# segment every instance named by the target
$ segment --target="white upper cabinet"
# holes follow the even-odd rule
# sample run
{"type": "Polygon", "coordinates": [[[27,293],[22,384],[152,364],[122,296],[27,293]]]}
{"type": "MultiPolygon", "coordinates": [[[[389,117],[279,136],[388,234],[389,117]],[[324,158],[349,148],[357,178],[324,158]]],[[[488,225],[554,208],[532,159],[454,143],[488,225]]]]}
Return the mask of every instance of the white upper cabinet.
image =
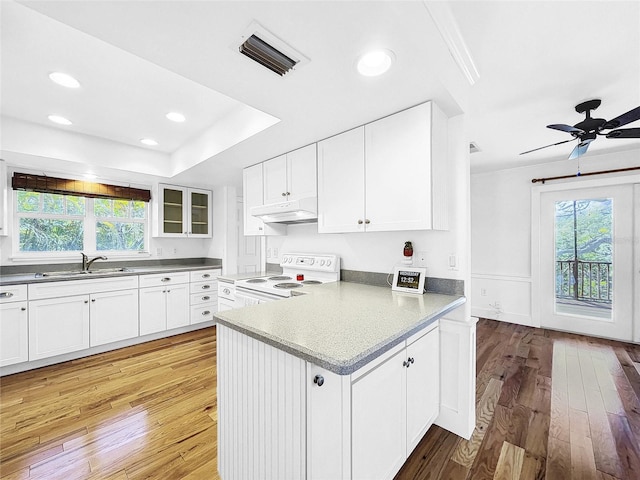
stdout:
{"type": "Polygon", "coordinates": [[[185,237],[208,238],[212,237],[211,223],[212,213],[212,196],[211,191],[163,184],[159,184],[157,204],[157,224],[153,230],[156,235],[162,237],[185,237]]]}
{"type": "Polygon", "coordinates": [[[319,143],[318,175],[318,232],[323,233],[366,231],[395,231],[437,229],[444,230],[448,228],[447,196],[448,174],[446,151],[447,147],[446,118],[434,103],[428,102],[371,123],[319,143]]]}
{"type": "Polygon", "coordinates": [[[6,165],[4,160],[0,159],[0,236],[8,235],[7,226],[7,200],[8,190],[6,169],[6,165]]]}
{"type": "Polygon", "coordinates": [[[269,160],[263,163],[264,199],[264,204],[275,203],[307,197],[316,197],[316,144],[312,144],[269,160]]]}
{"type": "Polygon", "coordinates": [[[243,193],[244,215],[244,236],[255,235],[274,235],[283,234],[286,230],[286,225],[272,225],[266,224],[260,219],[251,215],[250,211],[252,207],[263,205],[263,190],[264,186],[263,177],[263,164],[262,163],[243,169],[243,193]]]}
{"type": "Polygon", "coordinates": [[[318,143],[318,232],[323,233],[335,233],[364,231],[365,205],[365,186],[364,127],[359,127],[322,141],[318,143]]]}

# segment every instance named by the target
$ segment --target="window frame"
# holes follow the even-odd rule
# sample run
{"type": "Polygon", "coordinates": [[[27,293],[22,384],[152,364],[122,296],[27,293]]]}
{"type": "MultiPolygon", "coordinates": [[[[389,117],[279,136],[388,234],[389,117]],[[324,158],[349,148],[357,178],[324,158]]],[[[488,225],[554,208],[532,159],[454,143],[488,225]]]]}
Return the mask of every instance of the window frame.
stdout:
{"type": "Polygon", "coordinates": [[[52,214],[39,212],[18,212],[18,190],[13,190],[12,200],[13,222],[13,227],[10,235],[12,239],[12,258],[19,260],[33,260],[37,259],[48,260],[58,260],[75,259],[82,253],[92,256],[103,255],[118,259],[135,258],[142,256],[150,256],[150,242],[151,214],[150,203],[143,201],[145,215],[144,219],[137,218],[105,217],[96,217],[94,207],[96,198],[72,195],[85,198],[85,215],[52,214]],[[84,249],[80,250],[41,251],[29,252],[20,250],[20,218],[31,218],[61,220],[74,220],[83,222],[84,233],[83,238],[84,249]],[[140,250],[97,250],[97,236],[96,225],[97,221],[105,221],[142,223],[144,227],[144,248],[140,250]]]}

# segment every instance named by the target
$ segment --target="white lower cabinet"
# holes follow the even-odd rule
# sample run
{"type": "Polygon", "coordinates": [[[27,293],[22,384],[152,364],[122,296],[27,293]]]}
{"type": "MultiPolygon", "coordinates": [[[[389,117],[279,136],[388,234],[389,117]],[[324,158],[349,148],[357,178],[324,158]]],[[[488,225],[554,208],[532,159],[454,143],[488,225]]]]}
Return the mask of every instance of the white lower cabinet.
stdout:
{"type": "Polygon", "coordinates": [[[218,284],[217,278],[221,273],[220,269],[193,271],[190,275],[190,324],[194,324],[206,322],[214,320],[213,314],[217,312],[218,300],[217,296],[218,284]]]}
{"type": "Polygon", "coordinates": [[[90,296],[90,346],[96,346],[131,338],[138,337],[138,289],[121,291],[97,293],[90,296]]]}
{"type": "Polygon", "coordinates": [[[85,349],[89,348],[89,294],[29,301],[29,360],[31,361],[85,349]]]}
{"type": "Polygon", "coordinates": [[[219,470],[222,480],[236,478],[305,478],[309,480],[358,480],[393,479],[424,434],[434,422],[439,412],[439,328],[436,322],[349,375],[339,375],[222,325],[218,325],[217,336],[218,380],[219,470]],[[306,451],[298,452],[291,447],[300,444],[306,446],[306,451]],[[243,475],[238,472],[252,472],[255,467],[256,476],[243,475]],[[240,456],[237,445],[246,446],[240,456]]]}
{"type": "Polygon", "coordinates": [[[139,304],[140,320],[140,335],[145,335],[179,327],[189,325],[189,284],[175,284],[170,286],[142,288],[140,290],[139,304]]]}
{"type": "Polygon", "coordinates": [[[0,287],[0,367],[11,365],[18,363],[24,362],[28,360],[28,316],[27,289],[27,285],[15,285],[13,286],[4,286],[0,287]]]}
{"type": "Polygon", "coordinates": [[[438,416],[439,410],[439,329],[433,324],[424,331],[419,332],[348,377],[341,377],[311,364],[307,371],[308,399],[307,423],[308,427],[308,479],[326,479],[359,480],[392,479],[438,416]],[[322,386],[315,380],[319,374],[323,379],[322,386]]]}

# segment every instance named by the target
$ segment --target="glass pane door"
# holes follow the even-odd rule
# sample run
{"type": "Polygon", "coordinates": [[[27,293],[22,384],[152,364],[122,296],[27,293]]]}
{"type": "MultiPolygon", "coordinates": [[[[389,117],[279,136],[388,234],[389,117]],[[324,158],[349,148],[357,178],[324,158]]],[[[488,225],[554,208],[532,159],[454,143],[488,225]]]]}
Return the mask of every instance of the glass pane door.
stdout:
{"type": "Polygon", "coordinates": [[[613,198],[608,198],[559,201],[555,202],[555,293],[555,310],[560,313],[590,316],[611,319],[612,312],[613,268],[614,245],[613,240],[613,198]]]}
{"type": "Polygon", "coordinates": [[[163,209],[163,232],[171,234],[180,234],[184,233],[183,224],[183,219],[184,191],[175,189],[164,188],[163,209]]]}
{"type": "Polygon", "coordinates": [[[203,193],[191,192],[191,228],[190,232],[193,234],[207,235],[209,232],[209,226],[208,221],[209,217],[208,204],[208,193],[203,193]]]}
{"type": "Polygon", "coordinates": [[[632,337],[633,295],[633,191],[631,185],[586,188],[542,193],[540,197],[540,303],[541,325],[548,328],[629,341],[632,337]]]}

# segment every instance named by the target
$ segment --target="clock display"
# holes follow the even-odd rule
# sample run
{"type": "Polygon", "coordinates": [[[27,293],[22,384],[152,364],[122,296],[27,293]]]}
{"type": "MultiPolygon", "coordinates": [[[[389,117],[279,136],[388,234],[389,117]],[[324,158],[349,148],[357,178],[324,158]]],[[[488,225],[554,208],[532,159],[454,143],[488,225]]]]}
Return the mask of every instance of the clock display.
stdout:
{"type": "Polygon", "coordinates": [[[392,290],[410,293],[423,294],[426,274],[426,269],[413,267],[415,268],[408,269],[405,267],[396,267],[394,273],[394,277],[392,285],[392,290]]]}

